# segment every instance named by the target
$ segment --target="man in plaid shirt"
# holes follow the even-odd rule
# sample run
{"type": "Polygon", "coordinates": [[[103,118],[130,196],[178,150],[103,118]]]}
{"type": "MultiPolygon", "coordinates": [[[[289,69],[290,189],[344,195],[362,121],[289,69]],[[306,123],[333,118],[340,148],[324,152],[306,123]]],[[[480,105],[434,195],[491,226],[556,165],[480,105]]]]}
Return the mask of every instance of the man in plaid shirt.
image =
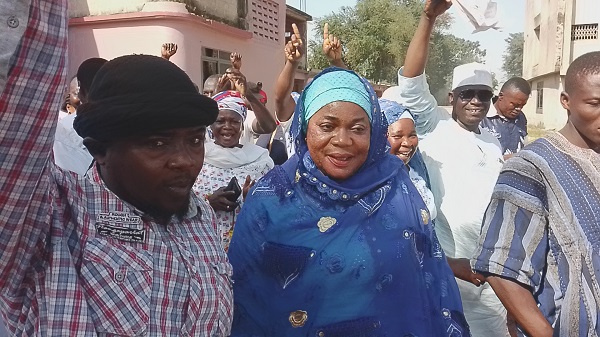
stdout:
{"type": "Polygon", "coordinates": [[[153,56],[126,56],[111,61],[98,73],[89,95],[89,106],[83,105],[74,125],[97,162],[84,177],[62,171],[53,163],[51,151],[58,112],[65,86],[67,38],[67,0],[3,0],[0,4],[0,159],[0,310],[11,334],[21,336],[134,336],[229,336],[232,308],[231,267],[217,237],[214,214],[204,201],[196,199],[190,189],[203,164],[205,127],[216,118],[217,104],[198,95],[188,77],[172,63],[153,56]]]}

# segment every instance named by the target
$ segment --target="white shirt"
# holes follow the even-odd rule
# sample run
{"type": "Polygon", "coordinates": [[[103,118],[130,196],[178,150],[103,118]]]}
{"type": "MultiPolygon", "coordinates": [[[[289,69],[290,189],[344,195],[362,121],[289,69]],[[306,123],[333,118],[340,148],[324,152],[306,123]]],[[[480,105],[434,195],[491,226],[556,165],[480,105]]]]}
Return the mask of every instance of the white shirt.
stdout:
{"type": "Polygon", "coordinates": [[[54,159],[56,164],[63,169],[74,172],[80,175],[84,175],[90,166],[93,160],[93,158],[83,144],[83,140],[76,132],[73,127],[73,123],[76,116],[77,115],[73,114],[65,117],[59,120],[57,126],[53,148],[54,152],[54,159]]]}
{"type": "MultiPolygon", "coordinates": [[[[471,258],[476,248],[484,214],[503,163],[502,153],[497,139],[487,131],[480,128],[479,134],[467,130],[458,125],[444,108],[438,107],[435,99],[431,94],[424,74],[413,78],[405,78],[400,70],[398,76],[399,85],[385,91],[383,97],[404,104],[416,117],[416,130],[421,138],[419,145],[430,177],[431,188],[438,211],[436,222],[436,229],[439,240],[447,256],[461,258],[471,258]]],[[[473,336],[508,336],[506,325],[506,311],[488,284],[478,288],[471,284],[457,279],[466,317],[471,327],[473,336]]]]}
{"type": "Polygon", "coordinates": [[[244,122],[244,127],[241,133],[240,138],[240,144],[255,144],[257,138],[259,134],[254,131],[253,127],[253,123],[256,119],[254,112],[251,110],[247,110],[247,116],[244,122]]]}
{"type": "Polygon", "coordinates": [[[286,151],[289,159],[290,158],[295,154],[295,147],[293,138],[291,134],[291,130],[292,120],[294,116],[291,116],[288,120],[284,122],[278,121],[279,125],[282,129],[284,135],[286,151]]]}

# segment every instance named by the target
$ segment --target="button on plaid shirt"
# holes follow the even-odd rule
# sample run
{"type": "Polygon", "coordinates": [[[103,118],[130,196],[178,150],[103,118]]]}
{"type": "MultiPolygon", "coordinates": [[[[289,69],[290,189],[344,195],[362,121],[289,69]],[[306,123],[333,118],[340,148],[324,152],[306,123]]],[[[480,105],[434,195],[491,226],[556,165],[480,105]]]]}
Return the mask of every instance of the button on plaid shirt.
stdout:
{"type": "MultiPolygon", "coordinates": [[[[174,216],[168,226],[159,225],[108,190],[94,168],[84,178],[62,171],[52,161],[51,150],[58,109],[65,89],[65,77],[67,18],[67,0],[32,0],[20,22],[24,29],[12,31],[0,28],[3,39],[7,36],[7,44],[0,46],[0,206],[0,309],[12,334],[50,336],[133,335],[164,336],[188,335],[195,336],[229,336],[232,312],[231,267],[217,237],[214,213],[206,203],[193,196],[187,214],[180,218],[174,216]],[[18,39],[4,34],[20,34],[18,39]]],[[[18,11],[24,0],[1,0],[0,17],[11,14],[8,10],[18,11]]]]}

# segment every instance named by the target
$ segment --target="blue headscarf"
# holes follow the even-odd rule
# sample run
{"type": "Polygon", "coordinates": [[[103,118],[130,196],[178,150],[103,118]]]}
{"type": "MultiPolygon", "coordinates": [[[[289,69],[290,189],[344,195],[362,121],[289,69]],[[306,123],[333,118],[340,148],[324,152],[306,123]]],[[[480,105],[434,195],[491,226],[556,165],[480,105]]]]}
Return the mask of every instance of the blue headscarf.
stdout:
{"type": "Polygon", "coordinates": [[[397,121],[402,118],[408,118],[415,121],[414,116],[409,109],[402,105],[394,101],[389,100],[381,98],[379,102],[380,107],[386,118],[388,125],[391,125],[397,121]]]}
{"type": "MultiPolygon", "coordinates": [[[[372,105],[370,100],[369,93],[364,87],[364,85],[359,76],[352,72],[339,71],[325,73],[313,80],[309,86],[304,90],[302,98],[305,107],[304,112],[304,122],[307,123],[310,118],[318,111],[327,104],[338,101],[349,102],[356,104],[363,108],[371,121],[372,117],[371,110],[372,105]]],[[[302,127],[306,127],[305,123],[302,127]]]]}
{"type": "Polygon", "coordinates": [[[318,74],[304,90],[296,105],[290,132],[295,142],[296,155],[286,162],[285,167],[296,169],[297,163],[300,162],[300,171],[328,186],[332,189],[343,190],[350,196],[356,199],[361,195],[371,190],[397,173],[402,164],[401,160],[389,154],[389,144],[387,140],[387,132],[388,124],[384,115],[380,109],[377,96],[369,82],[352,71],[335,67],[331,67],[318,74]],[[355,103],[363,108],[370,117],[371,128],[370,147],[366,161],[362,166],[353,176],[342,182],[337,182],[329,178],[316,167],[308,150],[306,142],[306,126],[311,115],[311,111],[315,112],[323,106],[339,99],[327,98],[327,95],[316,95],[321,91],[335,93],[337,97],[355,103]],[[337,76],[341,77],[345,84],[351,83],[355,86],[350,88],[346,87],[340,89],[331,87],[338,85],[343,82],[333,79],[337,76]],[[368,105],[364,100],[368,97],[368,105]]]}

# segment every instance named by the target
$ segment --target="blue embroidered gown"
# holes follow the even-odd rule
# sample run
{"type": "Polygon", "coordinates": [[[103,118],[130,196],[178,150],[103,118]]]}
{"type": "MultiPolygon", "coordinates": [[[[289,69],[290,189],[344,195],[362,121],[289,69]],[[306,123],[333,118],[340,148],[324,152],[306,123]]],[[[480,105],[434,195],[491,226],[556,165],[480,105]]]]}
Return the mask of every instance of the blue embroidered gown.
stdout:
{"type": "MultiPolygon", "coordinates": [[[[293,337],[297,336],[336,337],[471,336],[464,318],[458,288],[438,241],[426,207],[410,180],[399,159],[387,153],[385,134],[387,125],[370,86],[365,82],[365,87],[372,95],[373,110],[371,144],[367,161],[354,176],[340,183],[329,179],[316,168],[308,152],[303,136],[299,137],[303,120],[302,101],[298,104],[292,127],[296,135],[296,155],[282,166],[278,166],[261,179],[249,194],[238,218],[229,253],[234,270],[234,318],[232,337],[293,337]]],[[[343,71],[335,68],[328,71],[343,71]]]]}

